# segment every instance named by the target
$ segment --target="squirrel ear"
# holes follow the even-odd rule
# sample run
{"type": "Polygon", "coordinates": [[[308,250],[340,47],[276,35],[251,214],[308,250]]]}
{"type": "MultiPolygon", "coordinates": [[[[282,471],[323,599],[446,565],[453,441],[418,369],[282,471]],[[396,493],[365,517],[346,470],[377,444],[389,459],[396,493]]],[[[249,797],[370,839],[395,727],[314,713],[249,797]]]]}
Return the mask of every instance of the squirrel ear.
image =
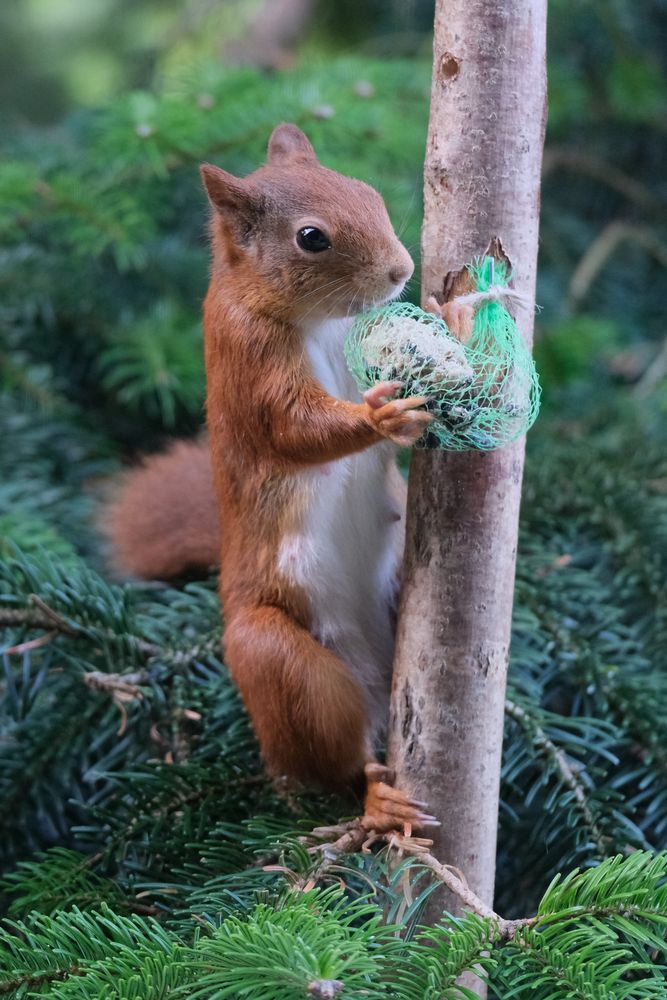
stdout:
{"type": "Polygon", "coordinates": [[[262,208],[259,200],[242,180],[212,164],[201,164],[200,171],[202,181],[210,202],[222,217],[228,230],[237,244],[242,245],[247,243],[254,229],[262,208]]]}
{"type": "Polygon", "coordinates": [[[272,132],[268,146],[268,163],[276,164],[299,161],[306,163],[318,163],[314,148],[304,133],[294,124],[284,123],[277,126],[272,132]]]}
{"type": "Polygon", "coordinates": [[[249,201],[249,195],[240,179],[214,165],[206,163],[200,166],[200,173],[203,184],[211,204],[222,212],[237,211],[249,201]]]}

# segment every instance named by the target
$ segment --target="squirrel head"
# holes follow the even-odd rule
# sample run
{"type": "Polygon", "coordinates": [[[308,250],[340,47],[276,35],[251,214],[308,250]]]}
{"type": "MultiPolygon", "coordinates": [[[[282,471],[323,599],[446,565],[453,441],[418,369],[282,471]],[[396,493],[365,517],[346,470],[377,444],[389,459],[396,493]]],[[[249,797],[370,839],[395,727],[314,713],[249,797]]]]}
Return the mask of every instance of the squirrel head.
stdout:
{"type": "Polygon", "coordinates": [[[274,129],[269,142],[267,164],[245,178],[238,178],[211,164],[201,166],[202,180],[213,209],[212,227],[215,258],[222,262],[227,274],[236,267],[242,269],[244,282],[274,312],[288,316],[294,322],[355,315],[365,309],[397,297],[414,270],[411,257],[394,232],[383,199],[372,187],[322,166],[305,134],[293,124],[281,124],[274,129]]]}

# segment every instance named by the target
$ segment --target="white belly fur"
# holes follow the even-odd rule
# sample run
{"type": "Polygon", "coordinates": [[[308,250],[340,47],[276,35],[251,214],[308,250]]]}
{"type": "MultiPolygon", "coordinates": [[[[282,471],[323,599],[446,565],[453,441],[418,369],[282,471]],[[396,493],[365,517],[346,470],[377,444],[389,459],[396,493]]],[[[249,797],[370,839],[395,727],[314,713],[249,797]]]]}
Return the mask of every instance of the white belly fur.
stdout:
{"type": "MultiPolygon", "coordinates": [[[[373,731],[381,729],[386,720],[394,643],[392,620],[404,533],[404,514],[388,487],[396,449],[387,442],[298,474],[307,495],[306,512],[301,531],[285,537],[278,555],[278,571],[305,589],[311,600],[313,636],[347,663],[366,691],[373,731]]],[[[314,376],[327,391],[338,398],[357,401],[361,398],[344,360],[343,343],[349,320],[330,320],[305,332],[306,348],[314,376]]]]}

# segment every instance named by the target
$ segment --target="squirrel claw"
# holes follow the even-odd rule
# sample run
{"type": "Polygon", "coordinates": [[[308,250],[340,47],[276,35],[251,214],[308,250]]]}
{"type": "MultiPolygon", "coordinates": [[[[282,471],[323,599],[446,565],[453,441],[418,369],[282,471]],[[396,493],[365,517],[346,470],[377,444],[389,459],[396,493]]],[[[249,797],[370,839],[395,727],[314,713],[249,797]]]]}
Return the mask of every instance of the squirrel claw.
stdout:
{"type": "Polygon", "coordinates": [[[350,822],[341,823],[335,826],[316,828],[309,834],[298,839],[305,845],[308,854],[321,856],[332,859],[341,854],[360,852],[366,854],[370,853],[372,847],[380,841],[399,848],[404,840],[425,850],[432,846],[432,839],[412,836],[412,823],[397,821],[394,825],[389,827],[377,817],[365,815],[350,822]],[[316,843],[312,842],[314,838],[318,839],[316,843]]]}
{"type": "Polygon", "coordinates": [[[337,825],[316,828],[301,842],[308,843],[314,838],[327,841],[307,847],[310,853],[323,852],[326,856],[360,851],[367,853],[377,841],[391,840],[387,835],[394,835],[427,846],[433,842],[425,838],[412,838],[413,829],[420,830],[440,826],[439,820],[425,812],[426,804],[420,800],[412,798],[393,786],[395,771],[375,761],[370,761],[365,765],[364,772],[367,784],[363,816],[337,825]]]}
{"type": "Polygon", "coordinates": [[[365,393],[365,399],[371,424],[381,436],[387,438],[400,446],[409,446],[417,441],[433,418],[432,414],[420,409],[429,401],[427,396],[393,399],[388,402],[382,402],[382,395],[386,394],[386,386],[393,383],[382,383],[365,393]],[[382,390],[381,394],[368,396],[378,389],[382,390]]]}
{"type": "Polygon", "coordinates": [[[363,397],[366,403],[373,409],[379,409],[386,404],[395,393],[402,387],[403,383],[395,380],[391,381],[379,382],[364,392],[363,397]]]}

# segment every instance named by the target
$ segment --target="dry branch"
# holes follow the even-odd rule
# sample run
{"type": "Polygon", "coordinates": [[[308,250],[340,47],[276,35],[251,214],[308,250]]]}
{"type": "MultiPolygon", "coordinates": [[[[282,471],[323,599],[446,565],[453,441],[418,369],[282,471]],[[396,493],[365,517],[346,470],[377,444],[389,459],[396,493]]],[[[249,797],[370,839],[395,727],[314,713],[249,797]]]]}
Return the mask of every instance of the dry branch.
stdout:
{"type": "Polygon", "coordinates": [[[638,245],[657,260],[667,270],[667,246],[656,235],[650,227],[635,225],[620,221],[615,221],[606,225],[589,246],[581,258],[571,277],[567,297],[570,308],[574,310],[578,309],[610,258],[624,242],[630,242],[638,245]]]}

